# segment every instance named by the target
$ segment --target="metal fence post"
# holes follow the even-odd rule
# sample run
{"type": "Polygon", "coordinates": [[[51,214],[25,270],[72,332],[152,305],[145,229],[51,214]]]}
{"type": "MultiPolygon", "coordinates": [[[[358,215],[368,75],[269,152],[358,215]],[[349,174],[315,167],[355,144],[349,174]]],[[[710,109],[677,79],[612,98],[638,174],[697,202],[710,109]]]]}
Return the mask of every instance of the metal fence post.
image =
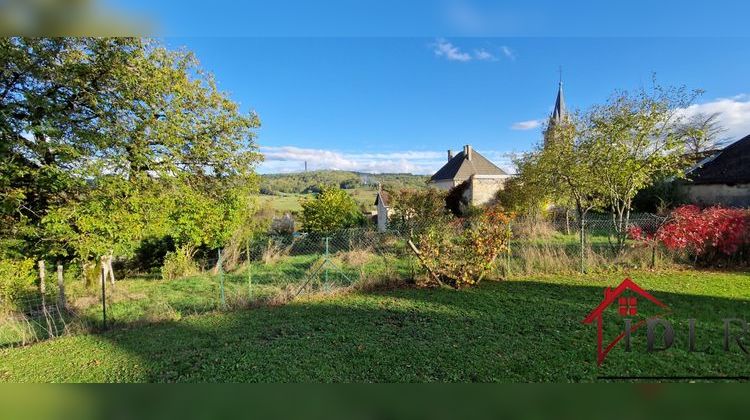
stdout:
{"type": "Polygon", "coordinates": [[[580,271],[583,275],[585,272],[585,215],[582,215],[580,222],[580,271]]]}
{"type": "Polygon", "coordinates": [[[222,258],[221,249],[218,249],[218,259],[217,264],[220,283],[220,294],[221,304],[223,308],[226,308],[226,304],[224,286],[224,280],[222,262],[222,258]]]}
{"type": "MultiPolygon", "coordinates": [[[[323,239],[325,239],[325,257],[324,261],[328,262],[329,256],[329,243],[330,237],[327,236],[323,239]]],[[[328,269],[326,266],[325,271],[325,283],[327,286],[328,282],[328,269]]]]}
{"type": "Polygon", "coordinates": [[[508,233],[507,241],[508,241],[507,245],[506,268],[506,272],[505,274],[507,279],[509,277],[511,272],[510,269],[512,252],[511,245],[512,236],[511,221],[508,221],[507,228],[507,235],[508,233]]]}
{"type": "Polygon", "coordinates": [[[253,268],[252,262],[250,259],[250,237],[245,244],[245,253],[247,256],[247,298],[249,302],[253,297],[253,272],[252,268],[253,268]]]}

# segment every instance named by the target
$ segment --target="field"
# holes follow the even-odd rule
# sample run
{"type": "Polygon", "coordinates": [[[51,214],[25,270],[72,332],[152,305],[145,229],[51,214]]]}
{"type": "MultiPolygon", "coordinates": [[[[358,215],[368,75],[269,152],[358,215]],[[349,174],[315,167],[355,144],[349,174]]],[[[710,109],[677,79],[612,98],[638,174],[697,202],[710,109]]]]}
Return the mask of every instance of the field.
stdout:
{"type": "Polygon", "coordinates": [[[305,172],[261,175],[260,182],[261,194],[259,200],[262,205],[273,210],[276,214],[301,211],[300,200],[314,197],[312,192],[321,186],[330,185],[341,187],[354,198],[358,205],[365,209],[375,210],[374,202],[378,183],[385,188],[394,190],[405,189],[416,189],[425,188],[428,178],[422,175],[400,174],[372,174],[346,171],[330,170],[305,172]]]}
{"type": "Polygon", "coordinates": [[[179,319],[145,323],[123,323],[104,333],[69,336],[24,347],[0,349],[0,377],[3,381],[84,382],[167,381],[398,382],[443,381],[595,381],[600,375],[698,375],[727,376],[750,375],[750,359],[735,346],[728,354],[722,350],[722,318],[748,318],[750,314],[750,273],[683,271],[660,273],[633,271],[626,274],[674,310],[668,318],[676,329],[675,345],[669,350],[652,354],[646,353],[642,331],[633,336],[633,352],[627,353],[618,345],[599,369],[595,361],[596,327],[580,323],[587,313],[600,302],[604,286],[616,286],[625,274],[516,277],[510,280],[485,282],[479,288],[463,290],[402,288],[344,293],[325,297],[305,296],[285,305],[183,316],[179,319]],[[700,348],[709,347],[706,353],[687,352],[687,319],[695,317],[700,348]]]}
{"type": "MultiPolygon", "coordinates": [[[[282,193],[276,195],[259,195],[260,208],[270,208],[274,213],[278,214],[300,212],[302,208],[300,204],[301,200],[310,199],[314,198],[314,194],[282,193]]],[[[374,204],[376,193],[372,188],[355,188],[344,190],[351,195],[360,207],[370,210],[375,210],[374,204]]]]}

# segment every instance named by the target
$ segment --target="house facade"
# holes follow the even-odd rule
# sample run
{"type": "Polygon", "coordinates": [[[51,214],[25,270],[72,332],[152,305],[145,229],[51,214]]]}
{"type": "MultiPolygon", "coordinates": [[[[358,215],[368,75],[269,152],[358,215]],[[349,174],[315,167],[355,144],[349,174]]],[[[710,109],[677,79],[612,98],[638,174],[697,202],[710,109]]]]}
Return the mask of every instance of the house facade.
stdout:
{"type": "Polygon", "coordinates": [[[474,205],[480,205],[488,203],[503,186],[506,179],[510,177],[507,173],[476,151],[469,145],[465,145],[462,151],[455,155],[449,150],[447,163],[430,178],[430,185],[438,189],[449,190],[465,182],[470,183],[465,194],[468,203],[474,205]]]}
{"type": "Polygon", "coordinates": [[[680,183],[680,190],[688,201],[701,206],[720,205],[734,207],[750,207],[750,134],[723,149],[717,153],[702,160],[686,173],[687,180],[680,183]]]}

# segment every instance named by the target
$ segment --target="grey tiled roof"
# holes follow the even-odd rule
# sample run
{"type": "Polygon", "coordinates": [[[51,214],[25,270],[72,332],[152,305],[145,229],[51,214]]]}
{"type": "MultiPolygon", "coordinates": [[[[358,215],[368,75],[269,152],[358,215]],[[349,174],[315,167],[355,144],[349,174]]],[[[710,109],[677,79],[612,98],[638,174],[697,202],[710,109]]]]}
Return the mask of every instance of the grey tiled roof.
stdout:
{"type": "Polygon", "coordinates": [[[430,178],[432,181],[445,180],[464,180],[473,175],[506,175],[508,174],[498,167],[475,150],[472,150],[472,160],[466,160],[464,151],[461,151],[452,158],[430,178]]]}
{"type": "Polygon", "coordinates": [[[390,195],[387,191],[380,190],[376,196],[375,200],[374,205],[378,205],[378,200],[382,200],[384,206],[388,208],[390,201],[390,195]]]}
{"type": "Polygon", "coordinates": [[[723,149],[722,151],[710,158],[706,159],[697,167],[689,172],[686,176],[695,184],[739,184],[750,183],[750,134],[723,149]]]}

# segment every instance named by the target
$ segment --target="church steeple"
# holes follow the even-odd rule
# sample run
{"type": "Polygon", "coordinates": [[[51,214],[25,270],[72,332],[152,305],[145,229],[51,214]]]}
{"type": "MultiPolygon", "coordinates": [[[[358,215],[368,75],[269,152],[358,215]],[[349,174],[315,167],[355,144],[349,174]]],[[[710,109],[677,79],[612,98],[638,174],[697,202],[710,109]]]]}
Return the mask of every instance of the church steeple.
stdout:
{"type": "Polygon", "coordinates": [[[558,124],[562,122],[567,116],[567,112],[564,99],[563,91],[563,87],[562,80],[560,80],[559,85],[557,96],[554,108],[550,117],[550,125],[554,124],[558,124]]]}
{"type": "Polygon", "coordinates": [[[554,108],[550,116],[549,122],[544,133],[544,145],[546,146],[550,140],[551,129],[555,126],[565,123],[569,118],[566,107],[563,92],[563,84],[561,75],[562,71],[560,69],[560,77],[557,95],[554,108]]]}

